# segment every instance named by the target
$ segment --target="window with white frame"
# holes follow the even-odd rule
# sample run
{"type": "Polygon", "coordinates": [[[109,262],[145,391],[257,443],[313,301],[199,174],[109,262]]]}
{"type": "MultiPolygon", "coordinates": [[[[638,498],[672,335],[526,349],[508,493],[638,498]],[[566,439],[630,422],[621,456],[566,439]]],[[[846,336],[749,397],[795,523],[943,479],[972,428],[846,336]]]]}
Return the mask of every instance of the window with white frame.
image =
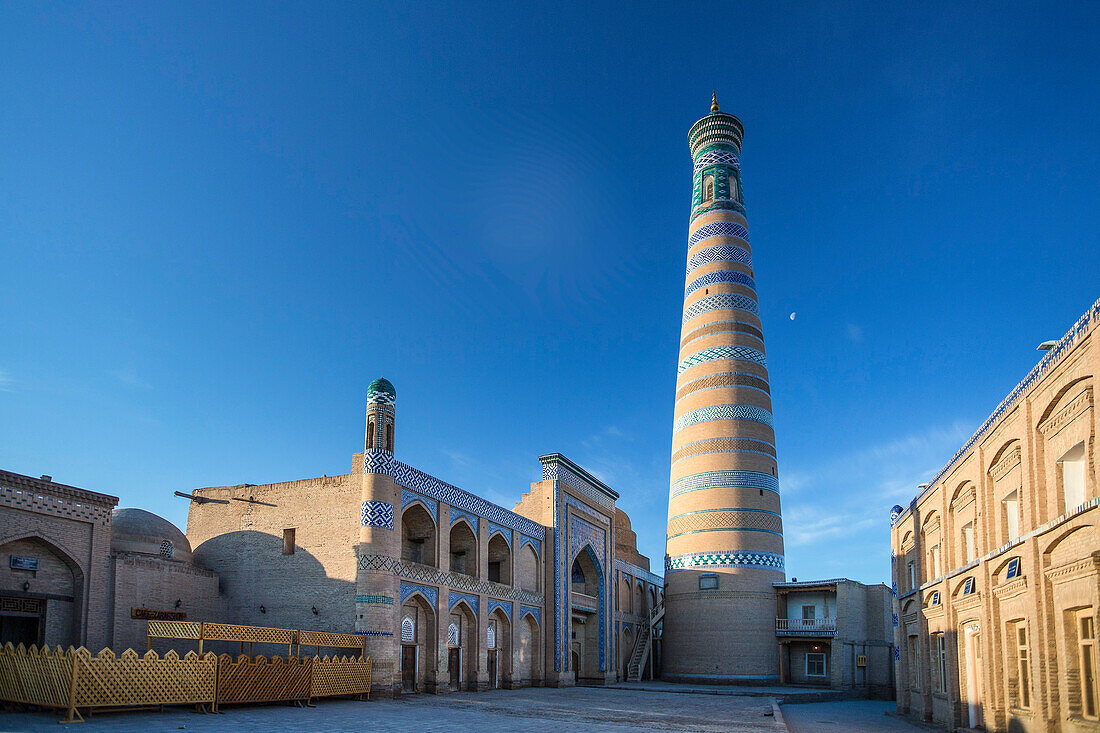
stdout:
{"type": "Polygon", "coordinates": [[[704,203],[712,201],[714,198],[714,190],[715,180],[713,175],[708,175],[704,177],[703,184],[703,201],[704,203]]]}
{"type": "Polygon", "coordinates": [[[496,626],[497,622],[494,620],[490,620],[487,629],[487,649],[493,650],[496,649],[496,626]]]}
{"type": "Polygon", "coordinates": [[[976,558],[976,550],[975,539],[974,522],[972,521],[962,526],[962,540],[964,560],[965,563],[973,562],[976,558]]]}
{"type": "Polygon", "coordinates": [[[1064,504],[1064,510],[1068,512],[1084,503],[1085,499],[1085,445],[1081,441],[1058,459],[1064,504]]]}
{"type": "Polygon", "coordinates": [[[938,633],[933,635],[934,642],[932,648],[935,666],[937,673],[936,688],[939,693],[947,693],[947,651],[946,638],[943,633],[938,633]]]}
{"type": "Polygon", "coordinates": [[[941,575],[940,550],[940,545],[936,544],[930,549],[931,563],[931,573],[932,571],[931,579],[939,578],[941,575]]]}
{"type": "Polygon", "coordinates": [[[908,590],[912,590],[917,587],[916,576],[916,571],[914,562],[911,561],[907,563],[907,570],[908,590]]]}
{"type": "Polygon", "coordinates": [[[1010,634],[1015,646],[1016,666],[1016,686],[1014,703],[1016,707],[1024,709],[1030,708],[1030,653],[1026,621],[1021,620],[1010,624],[1010,634]]]}
{"type": "Polygon", "coordinates": [[[401,639],[402,643],[416,643],[416,629],[414,621],[409,617],[407,616],[402,619],[401,626],[401,639]]]}
{"type": "Polygon", "coordinates": [[[826,677],[826,654],[818,652],[811,652],[806,654],[806,675],[809,677],[826,677]]]}
{"type": "Polygon", "coordinates": [[[1007,541],[1011,542],[1017,539],[1020,533],[1020,519],[1019,490],[1015,490],[1006,496],[1003,500],[1003,507],[1007,537],[1007,541]]]}
{"type": "Polygon", "coordinates": [[[1090,608],[1077,613],[1075,618],[1077,629],[1079,674],[1078,679],[1082,717],[1092,720],[1100,719],[1098,712],[1098,698],[1100,694],[1097,685],[1097,653],[1094,612],[1090,608]]]}

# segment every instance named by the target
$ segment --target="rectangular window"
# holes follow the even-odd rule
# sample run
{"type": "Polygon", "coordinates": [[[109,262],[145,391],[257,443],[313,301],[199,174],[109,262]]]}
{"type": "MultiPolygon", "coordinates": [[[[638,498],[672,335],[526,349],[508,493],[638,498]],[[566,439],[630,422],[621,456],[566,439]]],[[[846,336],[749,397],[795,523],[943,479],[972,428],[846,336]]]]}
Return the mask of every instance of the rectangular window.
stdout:
{"type": "Polygon", "coordinates": [[[1009,542],[1016,540],[1019,536],[1019,491],[1017,490],[1008,495],[1003,501],[1007,538],[1009,542]]]}
{"type": "Polygon", "coordinates": [[[1007,580],[1012,579],[1019,576],[1020,572],[1020,558],[1012,558],[1008,563],[1005,578],[1007,580]]]}
{"type": "Polygon", "coordinates": [[[816,607],[813,605],[804,605],[801,607],[802,617],[803,620],[815,620],[816,616],[816,607]]]}
{"type": "Polygon", "coordinates": [[[973,520],[962,527],[962,536],[964,556],[964,562],[969,563],[974,561],[976,557],[974,526],[973,520]]]}
{"type": "Polygon", "coordinates": [[[962,595],[968,595],[974,593],[974,584],[975,582],[973,577],[967,578],[964,584],[962,595]]]}
{"type": "Polygon", "coordinates": [[[500,583],[501,571],[501,562],[488,562],[488,579],[492,582],[500,583]]]}
{"type": "Polygon", "coordinates": [[[932,579],[941,577],[940,551],[940,546],[937,544],[931,548],[931,561],[932,579]]]}
{"type": "Polygon", "coordinates": [[[1085,502],[1085,446],[1083,442],[1073,447],[1058,460],[1060,466],[1064,503],[1064,509],[1067,513],[1085,502]]]}
{"type": "Polygon", "coordinates": [[[699,590],[705,590],[718,589],[719,583],[717,574],[711,573],[704,573],[699,576],[699,590]]]}
{"type": "Polygon", "coordinates": [[[1095,720],[1099,717],[1097,700],[1098,696],[1096,671],[1097,661],[1095,622],[1091,609],[1087,609],[1077,616],[1080,676],[1079,674],[1080,693],[1083,717],[1095,720]]]}
{"type": "Polygon", "coordinates": [[[1013,631],[1016,649],[1017,675],[1017,687],[1015,701],[1017,707],[1025,709],[1030,708],[1030,672],[1029,665],[1030,659],[1026,621],[1015,622],[1013,631]]]}
{"type": "Polygon", "coordinates": [[[944,633],[934,634],[933,654],[938,675],[937,684],[937,691],[943,693],[947,693],[947,647],[944,633]]]}
{"type": "Polygon", "coordinates": [[[806,675],[809,677],[826,677],[826,655],[823,653],[807,653],[806,658],[806,675]]]}
{"type": "Polygon", "coordinates": [[[290,555],[295,553],[295,528],[287,528],[283,530],[283,555],[290,555]]]}
{"type": "Polygon", "coordinates": [[[908,590],[912,590],[917,587],[916,578],[915,565],[911,560],[907,565],[908,590]]]}

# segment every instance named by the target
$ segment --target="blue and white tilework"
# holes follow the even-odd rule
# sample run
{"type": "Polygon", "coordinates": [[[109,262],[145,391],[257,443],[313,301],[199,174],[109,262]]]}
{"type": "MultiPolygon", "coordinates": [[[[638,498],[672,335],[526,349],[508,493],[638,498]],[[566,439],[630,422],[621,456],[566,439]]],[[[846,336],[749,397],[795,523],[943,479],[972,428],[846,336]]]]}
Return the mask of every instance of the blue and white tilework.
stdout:
{"type": "Polygon", "coordinates": [[[409,504],[415,501],[420,501],[431,515],[434,521],[438,524],[438,502],[408,489],[402,488],[402,510],[409,504]]]}
{"type": "Polygon", "coordinates": [[[543,480],[559,480],[601,506],[610,509],[614,504],[614,500],[566,466],[557,461],[548,461],[543,464],[543,480]]]}
{"type": "Polygon", "coordinates": [[[769,473],[747,470],[720,470],[694,474],[686,476],[671,482],[670,498],[692,491],[705,489],[738,487],[770,491],[779,494],[779,486],[778,479],[769,473]]]}
{"type": "Polygon", "coordinates": [[[513,602],[490,598],[487,601],[487,613],[490,614],[498,608],[502,609],[510,622],[512,619],[513,602]]]}
{"type": "Polygon", "coordinates": [[[358,559],[359,570],[389,572],[399,577],[424,583],[432,583],[473,593],[496,596],[533,604],[540,604],[544,601],[542,594],[485,580],[480,580],[461,573],[446,572],[435,568],[401,560],[385,555],[375,555],[361,554],[358,559]]]}
{"type": "Polygon", "coordinates": [[[752,277],[739,271],[725,270],[717,270],[698,277],[686,286],[685,297],[701,288],[717,284],[730,284],[741,285],[755,290],[755,282],[752,277]]]}
{"type": "Polygon", "coordinates": [[[698,172],[707,166],[721,164],[726,165],[739,166],[739,157],[735,152],[727,150],[712,150],[698,155],[694,162],[694,172],[698,172]]]}
{"type": "Polygon", "coordinates": [[[690,305],[684,311],[682,322],[686,323],[695,317],[707,312],[718,310],[741,310],[754,315],[759,315],[758,303],[752,298],[744,295],[732,293],[719,293],[703,297],[690,305]]]}
{"type": "Polygon", "coordinates": [[[450,521],[452,525],[459,519],[462,518],[466,519],[473,527],[475,534],[479,533],[479,517],[471,513],[453,506],[449,508],[450,517],[450,521]]]}
{"type": "Polygon", "coordinates": [[[541,557],[542,553],[541,548],[541,543],[539,540],[526,536],[528,535],[520,534],[520,545],[521,549],[525,544],[530,544],[535,550],[537,554],[541,557]]]}
{"type": "Polygon", "coordinates": [[[737,404],[726,404],[701,408],[685,413],[674,421],[674,434],[690,426],[705,422],[736,420],[758,422],[773,428],[773,420],[772,415],[768,410],[753,405],[737,404]]]}
{"type": "Polygon", "coordinates": [[[749,233],[746,227],[738,223],[729,221],[714,221],[701,226],[689,235],[689,249],[705,239],[716,237],[736,237],[748,243],[749,239],[749,233]]]}
{"type": "Polygon", "coordinates": [[[534,619],[537,625],[541,628],[541,609],[537,607],[520,605],[520,614],[521,618],[527,615],[531,615],[534,619]]]}
{"type": "Polygon", "coordinates": [[[449,590],[448,610],[453,609],[456,604],[460,601],[464,601],[469,605],[473,612],[475,617],[479,617],[479,598],[477,595],[461,593],[453,590],[449,590]]]}
{"type": "Polygon", "coordinates": [[[731,345],[721,345],[703,349],[688,356],[679,364],[677,372],[679,374],[694,366],[716,360],[735,360],[750,361],[766,368],[766,356],[758,350],[747,346],[731,345]]]}
{"type": "Polygon", "coordinates": [[[752,267],[751,253],[747,249],[733,245],[719,245],[706,248],[696,253],[689,261],[687,267],[687,273],[690,273],[699,267],[716,262],[733,262],[752,267]]]}
{"type": "Polygon", "coordinates": [[[675,556],[666,556],[666,573],[701,568],[745,567],[756,568],[766,568],[784,571],[784,556],[780,554],[760,551],[720,551],[718,552],[692,553],[675,556]]]}
{"type": "Polygon", "coordinates": [[[364,471],[368,473],[379,473],[391,476],[398,485],[408,488],[434,499],[462,509],[475,515],[522,532],[539,539],[545,539],[545,529],[542,525],[460,489],[399,461],[387,452],[375,450],[365,452],[364,471]]]}
{"type": "Polygon", "coordinates": [[[393,505],[387,502],[379,501],[363,501],[361,508],[361,525],[377,527],[392,530],[394,529],[394,509],[393,505]]]}
{"type": "Polygon", "coordinates": [[[510,548],[512,544],[512,530],[492,522],[488,522],[488,533],[491,538],[494,534],[499,532],[510,548]]]}
{"type": "Polygon", "coordinates": [[[438,608],[438,591],[435,587],[421,585],[407,582],[401,582],[400,587],[400,595],[402,604],[412,594],[418,592],[422,594],[431,604],[434,610],[438,608]]]}

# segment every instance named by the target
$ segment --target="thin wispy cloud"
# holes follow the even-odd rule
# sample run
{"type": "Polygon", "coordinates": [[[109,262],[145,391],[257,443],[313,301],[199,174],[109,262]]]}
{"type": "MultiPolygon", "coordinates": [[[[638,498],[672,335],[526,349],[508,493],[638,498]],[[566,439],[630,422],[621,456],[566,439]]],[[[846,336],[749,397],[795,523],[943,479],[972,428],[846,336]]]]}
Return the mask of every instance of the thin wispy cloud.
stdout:
{"type": "Polygon", "coordinates": [[[13,388],[14,381],[9,372],[5,370],[0,370],[0,392],[9,392],[13,391],[12,386],[13,388]]]}

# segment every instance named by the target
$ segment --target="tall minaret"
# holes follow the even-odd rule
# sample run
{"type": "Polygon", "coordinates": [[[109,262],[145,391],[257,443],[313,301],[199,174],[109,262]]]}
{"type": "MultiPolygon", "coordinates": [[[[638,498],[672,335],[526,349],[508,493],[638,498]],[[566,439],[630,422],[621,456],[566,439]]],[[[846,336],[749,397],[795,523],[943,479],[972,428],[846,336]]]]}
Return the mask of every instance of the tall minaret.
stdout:
{"type": "Polygon", "coordinates": [[[771,682],[778,680],[778,655],[775,632],[776,598],[772,583],[785,580],[776,456],[768,376],[741,184],[740,159],[744,127],[736,117],[720,111],[715,94],[710,113],[691,126],[688,137],[694,166],[685,291],[674,418],[666,556],[666,590],[662,670],[663,679],[740,683],[771,682]]]}

